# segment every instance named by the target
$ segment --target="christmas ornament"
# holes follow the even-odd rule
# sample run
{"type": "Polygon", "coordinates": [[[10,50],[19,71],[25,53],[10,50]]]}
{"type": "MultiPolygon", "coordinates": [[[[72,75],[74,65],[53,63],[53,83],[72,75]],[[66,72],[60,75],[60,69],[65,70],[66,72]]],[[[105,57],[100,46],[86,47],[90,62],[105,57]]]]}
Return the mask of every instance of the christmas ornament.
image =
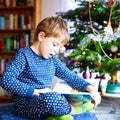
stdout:
{"type": "Polygon", "coordinates": [[[92,7],[92,5],[89,1],[89,9],[93,8],[92,7]]]}
{"type": "Polygon", "coordinates": [[[74,61],[78,63],[79,61],[80,60],[76,60],[74,61]]]}
{"type": "Polygon", "coordinates": [[[107,27],[105,27],[104,32],[105,30],[105,34],[109,34],[113,35],[113,30],[111,25],[111,21],[109,21],[107,27]]]}
{"type": "Polygon", "coordinates": [[[102,63],[100,61],[98,64],[99,69],[100,68],[102,67],[102,63]]]}
{"type": "Polygon", "coordinates": [[[118,50],[118,46],[113,45],[110,47],[110,51],[113,53],[117,52],[118,50]]]}
{"type": "Polygon", "coordinates": [[[113,4],[114,3],[110,1],[109,3],[108,1],[108,7],[111,7],[113,4]]]}
{"type": "Polygon", "coordinates": [[[102,66],[101,60],[102,58],[100,54],[98,54],[98,67],[101,68],[102,66]]]}
{"type": "Polygon", "coordinates": [[[66,60],[66,65],[70,65],[71,61],[69,59],[67,62],[66,60]]]}
{"type": "Polygon", "coordinates": [[[113,75],[114,70],[118,70],[118,67],[116,67],[116,63],[110,67],[111,65],[106,66],[107,62],[113,60],[114,60],[114,54],[118,57],[118,53],[120,54],[119,48],[120,34],[119,11],[120,6],[119,8],[120,3],[119,2],[115,2],[112,0],[105,0],[101,2],[97,0],[92,3],[91,1],[85,2],[81,2],[81,0],[79,0],[80,2],[80,7],[81,7],[83,3],[86,7],[85,9],[79,8],[75,9],[71,14],[66,14],[65,18],[71,21],[73,23],[70,26],[71,37],[70,42],[70,47],[67,49],[72,49],[73,51],[68,57],[71,61],[71,65],[69,66],[71,69],[78,68],[80,69],[80,74],[82,70],[85,75],[81,74],[87,79],[85,70],[84,72],[83,70],[88,64],[91,69],[92,72],[95,71],[102,73],[106,73],[107,72],[111,74],[112,73],[113,75]],[[111,51],[112,49],[111,45],[115,45],[118,46],[118,51],[117,53],[112,53],[111,51]],[[111,7],[108,7],[108,2],[111,2],[111,7]],[[75,18],[75,15],[79,15],[79,18],[75,18]],[[95,41],[96,44],[92,43],[91,41],[95,41]],[[83,13],[87,13],[86,15],[83,13]],[[78,67],[73,67],[76,66],[78,67]]]}
{"type": "Polygon", "coordinates": [[[84,50],[82,53],[83,57],[86,53],[84,50]]]}
{"type": "Polygon", "coordinates": [[[92,77],[92,73],[89,71],[89,67],[87,65],[86,71],[84,71],[82,75],[84,79],[90,79],[92,77]]]}
{"type": "Polygon", "coordinates": [[[108,3],[108,7],[111,7],[115,1],[116,0],[110,0],[108,3]]]}
{"type": "Polygon", "coordinates": [[[106,34],[110,34],[113,35],[113,30],[111,25],[111,21],[112,9],[110,9],[109,22],[108,20],[107,28],[106,26],[104,30],[106,34]]]}

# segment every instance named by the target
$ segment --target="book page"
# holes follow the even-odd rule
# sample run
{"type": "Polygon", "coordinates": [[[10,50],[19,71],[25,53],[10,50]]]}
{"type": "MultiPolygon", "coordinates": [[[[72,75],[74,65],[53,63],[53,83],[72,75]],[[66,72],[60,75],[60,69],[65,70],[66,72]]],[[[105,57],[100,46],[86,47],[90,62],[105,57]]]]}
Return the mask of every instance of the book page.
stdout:
{"type": "Polygon", "coordinates": [[[68,100],[69,101],[80,102],[84,102],[93,101],[91,94],[87,92],[81,92],[77,90],[74,89],[67,84],[68,83],[63,82],[59,82],[58,84],[57,82],[53,90],[55,92],[57,92],[65,96],[68,100]]]}

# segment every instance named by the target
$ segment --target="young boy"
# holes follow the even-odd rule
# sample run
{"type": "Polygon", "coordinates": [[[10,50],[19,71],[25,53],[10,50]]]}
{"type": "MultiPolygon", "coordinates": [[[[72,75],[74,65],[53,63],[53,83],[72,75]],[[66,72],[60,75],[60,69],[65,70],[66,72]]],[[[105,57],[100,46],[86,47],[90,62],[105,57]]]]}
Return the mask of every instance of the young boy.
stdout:
{"type": "Polygon", "coordinates": [[[46,119],[47,116],[60,116],[70,114],[76,114],[76,111],[74,107],[67,101],[65,97],[60,94],[56,92],[53,92],[50,88],[51,83],[55,75],[63,80],[68,84],[75,89],[82,91],[87,91],[91,93],[95,102],[93,107],[95,107],[100,103],[101,99],[100,95],[99,94],[94,88],[94,87],[71,71],[56,57],[56,54],[58,54],[61,47],[62,47],[67,43],[69,39],[69,35],[67,25],[65,21],[61,18],[57,17],[47,17],[39,23],[35,31],[34,35],[34,39],[31,46],[19,49],[11,63],[8,65],[0,81],[0,85],[5,89],[10,91],[13,95],[13,100],[14,104],[15,112],[17,115],[33,119],[33,120],[37,119],[42,120],[46,119]]]}

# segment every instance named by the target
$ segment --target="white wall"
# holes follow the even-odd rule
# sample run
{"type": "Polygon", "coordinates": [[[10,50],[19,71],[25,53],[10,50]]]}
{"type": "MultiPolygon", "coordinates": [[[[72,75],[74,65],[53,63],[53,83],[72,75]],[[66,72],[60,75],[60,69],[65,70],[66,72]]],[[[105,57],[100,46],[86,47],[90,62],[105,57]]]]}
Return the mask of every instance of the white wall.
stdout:
{"type": "Polygon", "coordinates": [[[71,9],[74,8],[74,3],[73,5],[74,1],[75,0],[41,0],[41,19],[42,19],[49,16],[56,16],[56,12],[66,12],[66,11],[71,9]]]}

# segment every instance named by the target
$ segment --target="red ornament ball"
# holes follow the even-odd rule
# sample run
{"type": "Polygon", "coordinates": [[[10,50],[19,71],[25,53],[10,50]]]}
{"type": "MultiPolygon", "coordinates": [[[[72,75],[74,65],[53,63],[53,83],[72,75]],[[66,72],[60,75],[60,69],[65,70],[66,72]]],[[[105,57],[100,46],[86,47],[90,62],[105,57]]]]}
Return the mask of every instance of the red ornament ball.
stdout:
{"type": "Polygon", "coordinates": [[[110,2],[108,2],[108,7],[111,7],[115,1],[116,0],[110,0],[110,2]]]}
{"type": "Polygon", "coordinates": [[[102,63],[100,61],[98,64],[99,69],[100,68],[102,67],[102,63]]]}
{"type": "Polygon", "coordinates": [[[74,61],[77,63],[80,61],[78,59],[74,61]]]}

